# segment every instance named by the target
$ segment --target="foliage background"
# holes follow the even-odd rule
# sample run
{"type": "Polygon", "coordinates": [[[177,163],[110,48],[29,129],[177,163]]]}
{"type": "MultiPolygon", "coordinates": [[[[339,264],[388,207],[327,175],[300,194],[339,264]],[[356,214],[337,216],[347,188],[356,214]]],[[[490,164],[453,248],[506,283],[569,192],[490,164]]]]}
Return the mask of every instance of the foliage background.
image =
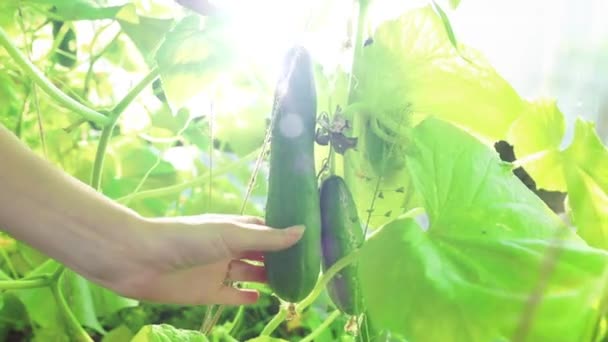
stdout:
{"type": "MultiPolygon", "coordinates": [[[[229,20],[207,20],[201,30],[201,19],[168,0],[100,1],[26,0],[0,3],[0,24],[10,38],[57,87],[80,102],[103,113],[116,114],[116,105],[157,65],[161,80],[143,89],[121,114],[113,131],[86,120],[44,93],[3,49],[0,53],[0,120],[37,153],[86,183],[91,183],[108,196],[148,216],[174,216],[211,212],[263,214],[266,191],[266,167],[262,167],[254,183],[250,181],[270,117],[273,87],[284,50],[297,40],[309,47],[316,61],[320,111],[332,113],[334,105],[343,103],[359,142],[359,152],[348,152],[340,169],[350,183],[363,218],[372,206],[375,214],[369,218],[374,229],[390,222],[370,239],[369,248],[362,250],[361,275],[365,292],[371,299],[369,318],[385,339],[400,334],[413,341],[506,339],[525,311],[527,294],[534,293],[539,276],[551,275],[537,322],[527,329],[538,340],[559,340],[595,336],[604,308],[588,304],[603,301],[605,274],[606,193],[608,182],[601,166],[608,163],[608,154],[588,122],[574,120],[580,115],[598,122],[599,135],[606,137],[605,81],[594,76],[606,68],[606,26],[587,15],[601,13],[603,2],[587,0],[574,11],[567,2],[542,1],[534,4],[463,1],[456,11],[448,11],[458,41],[451,40],[439,15],[423,2],[376,1],[368,13],[369,24],[364,29],[352,28],[358,17],[351,1],[285,2],[281,1],[225,2],[233,11],[229,20]],[[553,272],[541,272],[554,232],[567,226],[509,172],[522,164],[540,188],[570,193],[567,216],[580,233],[568,235],[553,272]],[[489,148],[498,139],[515,145],[516,165],[505,166],[489,148]],[[375,37],[373,46],[353,60],[353,50],[344,44],[358,32],[375,37]],[[394,220],[399,213],[424,206],[427,235],[409,218],[394,220]],[[108,138],[102,177],[92,176],[100,142],[108,138]],[[374,137],[384,131],[407,142],[372,147],[374,137]],[[511,230],[481,241],[475,234],[501,226],[511,230]],[[349,93],[348,73],[352,69],[359,86],[349,93]],[[376,271],[389,263],[396,269],[379,275],[376,271]],[[386,285],[412,283],[412,291],[386,285]],[[392,119],[406,117],[403,131],[392,119]],[[476,65],[462,64],[462,55],[476,61],[476,65]],[[379,183],[384,201],[375,202],[379,183]],[[242,201],[249,190],[252,196],[244,207],[242,201]],[[456,141],[463,149],[450,152],[456,141]],[[448,121],[428,120],[429,115],[448,121]],[[470,304],[483,297],[482,305],[470,304]],[[500,268],[507,277],[494,274],[500,268]],[[551,314],[562,312],[558,321],[551,314]]],[[[141,303],[119,297],[66,270],[59,286],[76,318],[94,338],[109,341],[128,340],[145,325],[166,323],[178,328],[199,330],[205,309],[141,303]]],[[[3,292],[0,332],[5,339],[62,340],[74,339],[64,321],[65,310],[52,288],[10,289],[3,292]]],[[[209,339],[216,340],[255,338],[278,310],[278,302],[264,286],[260,304],[242,309],[227,308],[209,339]],[[235,329],[231,323],[238,311],[245,317],[235,329]]],[[[8,281],[56,272],[58,265],[23,243],[2,237],[2,277],[8,281]]],[[[324,294],[298,318],[281,326],[275,336],[293,340],[316,330],[331,315],[332,304],[324,294]]],[[[316,337],[321,341],[354,339],[342,331],[347,318],[340,316],[316,337]]],[[[156,336],[155,327],[148,327],[137,337],[156,336]]],[[[157,334],[179,334],[167,326],[157,334]]],[[[459,1],[440,2],[446,10],[459,1]]],[[[319,147],[319,156],[327,155],[327,149],[319,147]]]]}

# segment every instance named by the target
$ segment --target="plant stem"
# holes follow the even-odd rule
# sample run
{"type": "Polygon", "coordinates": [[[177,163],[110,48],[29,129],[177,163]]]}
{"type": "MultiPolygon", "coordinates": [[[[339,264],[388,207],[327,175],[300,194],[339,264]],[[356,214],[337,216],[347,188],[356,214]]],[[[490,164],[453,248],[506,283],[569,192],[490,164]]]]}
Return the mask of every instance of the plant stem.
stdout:
{"type": "Polygon", "coordinates": [[[339,310],[335,310],[328,316],[326,320],[313,331],[308,335],[300,341],[303,342],[309,342],[314,341],[314,339],[328,327],[334,320],[340,316],[340,312],[339,310]]]}
{"type": "Polygon", "coordinates": [[[154,67],[141,81],[130,90],[127,94],[113,109],[111,113],[111,122],[116,122],[118,118],[124,111],[144,89],[158,77],[159,73],[158,67],[154,67]]]}
{"type": "Polygon", "coordinates": [[[215,309],[215,305],[213,304],[206,307],[205,315],[203,321],[199,330],[201,333],[205,334],[212,318],[213,316],[213,310],[215,309]]]}
{"type": "Polygon", "coordinates": [[[355,81],[354,74],[358,72],[360,67],[360,63],[362,51],[364,43],[364,38],[363,38],[366,25],[366,20],[369,4],[369,0],[357,0],[359,6],[358,10],[357,31],[354,44],[354,49],[353,56],[352,67],[349,80],[348,91],[348,104],[354,103],[355,98],[354,83],[355,81]]]}
{"type": "Polygon", "coordinates": [[[102,132],[97,147],[91,179],[90,184],[95,190],[99,191],[101,187],[101,182],[102,172],[106,149],[115,126],[115,122],[111,124],[106,126],[102,130],[102,132]]]}
{"type": "Polygon", "coordinates": [[[332,278],[340,271],[352,263],[358,258],[360,253],[360,249],[357,249],[352,252],[346,256],[339,260],[326,271],[319,280],[312,292],[299,303],[296,306],[296,312],[300,313],[311,304],[312,304],[325,288],[332,278]]]}
{"type": "MultiPolygon", "coordinates": [[[[352,252],[338,261],[323,274],[310,294],[297,304],[295,309],[298,314],[300,313],[311,304],[312,304],[325,288],[329,282],[336,274],[356,260],[360,254],[360,249],[357,249],[352,252]]],[[[283,321],[287,316],[287,309],[282,306],[280,310],[266,326],[263,330],[261,335],[269,336],[283,321]]]]}
{"type": "MultiPolygon", "coordinates": [[[[184,190],[205,182],[208,181],[208,174],[207,172],[190,180],[182,183],[160,188],[142,191],[124,196],[115,200],[121,204],[135,199],[139,199],[164,196],[180,192],[184,190]]],[[[214,174],[218,176],[231,171],[245,162],[252,160],[257,154],[259,150],[257,150],[244,157],[236,161],[214,170],[214,174]]]]}
{"type": "Polygon", "coordinates": [[[272,334],[285,319],[287,316],[287,309],[283,306],[282,305],[279,311],[264,328],[261,333],[260,336],[268,336],[272,334]]]}
{"type": "MultiPolygon", "coordinates": [[[[132,193],[136,193],[140,191],[141,188],[145,183],[149,177],[152,172],[160,165],[161,160],[161,156],[157,156],[157,160],[156,161],[148,171],[144,174],[142,178],[138,184],[132,192],[132,193]]],[[[128,200],[123,203],[126,207],[129,204],[130,200],[128,200]]]]}
{"type": "Polygon", "coordinates": [[[234,335],[238,328],[242,319],[243,319],[245,311],[245,306],[240,304],[239,308],[230,328],[229,333],[230,335],[234,335]]]}
{"type": "Polygon", "coordinates": [[[48,286],[51,280],[50,278],[44,277],[28,280],[20,279],[22,280],[8,280],[0,281],[0,290],[15,290],[36,288],[41,287],[48,286]]]}
{"type": "Polygon", "coordinates": [[[158,77],[158,68],[155,67],[134,87],[126,95],[114,108],[110,113],[109,120],[110,120],[104,127],[97,148],[91,179],[91,185],[95,190],[100,190],[104,159],[108,144],[113,132],[115,126],[120,116],[124,111],[134,100],[141,92],[141,91],[158,77]]]}
{"type": "Polygon", "coordinates": [[[80,323],[71,310],[62,293],[60,287],[60,280],[59,278],[52,282],[51,281],[50,287],[57,304],[59,310],[63,316],[65,325],[69,335],[72,341],[85,342],[91,342],[93,341],[80,324],[80,323]]]}
{"type": "Polygon", "coordinates": [[[110,122],[109,118],[90,108],[81,104],[67,95],[55,86],[40,70],[36,68],[14,44],[10,39],[5,31],[0,26],[0,43],[6,50],[9,54],[34,82],[52,98],[66,108],[75,112],[87,119],[101,125],[105,125],[110,122]]]}

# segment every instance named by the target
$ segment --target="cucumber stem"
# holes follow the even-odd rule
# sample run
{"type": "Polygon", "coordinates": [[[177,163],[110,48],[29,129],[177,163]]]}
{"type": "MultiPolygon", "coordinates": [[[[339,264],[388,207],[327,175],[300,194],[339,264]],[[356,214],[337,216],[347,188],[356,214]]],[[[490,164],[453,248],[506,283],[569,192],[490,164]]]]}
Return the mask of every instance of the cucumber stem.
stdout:
{"type": "Polygon", "coordinates": [[[308,342],[312,341],[328,327],[334,320],[340,316],[340,312],[339,310],[335,310],[328,316],[326,320],[313,331],[311,333],[301,340],[301,342],[308,342]]]}
{"type": "MultiPolygon", "coordinates": [[[[315,301],[318,296],[320,295],[327,285],[336,274],[356,260],[360,254],[360,249],[357,249],[339,260],[333,265],[323,274],[310,294],[295,306],[296,313],[300,313],[315,301]]],[[[288,316],[288,308],[281,305],[281,309],[265,327],[260,335],[264,336],[269,336],[288,316]]]]}
{"type": "Polygon", "coordinates": [[[264,328],[261,333],[260,336],[268,336],[272,334],[285,319],[287,316],[287,308],[282,305],[279,311],[264,328]]]}

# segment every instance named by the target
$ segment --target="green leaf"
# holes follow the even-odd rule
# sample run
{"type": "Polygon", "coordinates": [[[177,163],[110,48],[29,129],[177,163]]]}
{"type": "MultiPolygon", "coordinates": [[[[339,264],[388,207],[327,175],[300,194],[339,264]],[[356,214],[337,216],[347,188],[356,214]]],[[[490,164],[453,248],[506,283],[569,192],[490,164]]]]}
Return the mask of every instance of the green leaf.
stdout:
{"type": "Polygon", "coordinates": [[[564,160],[563,167],[568,187],[568,200],[574,222],[578,229],[578,234],[584,238],[590,245],[608,250],[608,149],[602,143],[595,130],[594,124],[580,119],[576,123],[574,139],[572,143],[563,154],[564,160]]]}
{"type": "Polygon", "coordinates": [[[437,119],[427,119],[415,129],[412,137],[416,147],[407,156],[408,169],[416,188],[423,198],[430,221],[429,229],[423,229],[413,219],[405,217],[386,225],[370,238],[363,248],[359,264],[362,287],[370,321],[375,330],[387,330],[400,334],[410,341],[503,341],[514,339],[523,320],[530,325],[524,331],[527,341],[577,341],[590,340],[603,308],[601,301],[605,287],[607,253],[588,246],[576,235],[512,174],[510,165],[500,161],[495,152],[462,130],[437,119]]]}
{"type": "Polygon", "coordinates": [[[197,331],[177,329],[172,326],[164,324],[159,325],[148,325],[143,327],[130,342],[171,342],[175,341],[192,342],[205,342],[209,340],[201,333],[197,331]]]}
{"type": "MultiPolygon", "coordinates": [[[[241,214],[242,203],[244,199],[242,194],[237,191],[228,181],[215,181],[211,192],[206,188],[200,191],[195,191],[183,206],[182,215],[197,215],[209,213],[222,214],[241,214]]],[[[245,209],[245,214],[256,215],[263,214],[259,209],[257,209],[249,200],[245,209]]]]}
{"type": "Polygon", "coordinates": [[[355,89],[355,110],[377,119],[381,125],[391,133],[400,134],[414,122],[428,115],[433,115],[463,126],[492,141],[503,139],[513,121],[521,114],[523,103],[518,94],[492,67],[479,53],[460,44],[460,52],[454,48],[443,22],[430,5],[407,12],[399,18],[381,24],[373,35],[373,43],[362,49],[361,68],[355,71],[357,82],[355,89]],[[462,59],[461,54],[472,62],[462,59]]]}
{"type": "Polygon", "coordinates": [[[277,338],[275,338],[267,336],[260,336],[255,338],[247,340],[246,342],[285,342],[288,341],[283,339],[277,338]]]}
{"type": "Polygon", "coordinates": [[[383,149],[370,148],[367,144],[370,137],[366,135],[358,140],[358,153],[349,151],[346,155],[344,168],[347,184],[355,200],[362,223],[372,229],[377,228],[384,224],[393,220],[400,215],[412,208],[420,205],[420,199],[413,189],[411,180],[404,163],[404,150],[400,149],[398,157],[403,163],[397,171],[389,168],[394,163],[388,158],[378,158],[379,164],[375,165],[384,172],[375,173],[374,168],[374,164],[369,162],[371,158],[367,157],[375,154],[384,153],[383,149]]]}
{"type": "Polygon", "coordinates": [[[136,23],[119,19],[120,26],[124,33],[132,40],[144,59],[149,64],[153,64],[155,53],[162,42],[165,35],[170,29],[174,22],[174,19],[164,19],[139,16],[139,17],[136,23]]]}
{"type": "Polygon", "coordinates": [[[562,170],[562,158],[560,148],[565,132],[565,119],[558,107],[555,100],[542,99],[527,104],[524,113],[514,122],[509,131],[507,140],[514,145],[514,151],[517,159],[524,162],[520,163],[534,180],[538,188],[556,191],[566,191],[565,179],[562,170]],[[530,157],[529,161],[524,160],[530,157]]]}
{"type": "Polygon", "coordinates": [[[68,1],[64,0],[25,0],[21,3],[28,4],[37,4],[55,8],[53,15],[65,21],[78,20],[87,20],[108,19],[117,18],[136,22],[137,18],[135,12],[135,8],[131,3],[126,3],[122,5],[112,6],[99,6],[92,0],[72,0],[68,1]]]}
{"type": "Polygon", "coordinates": [[[71,271],[66,271],[63,282],[63,290],[69,305],[75,315],[82,324],[99,332],[105,331],[99,322],[98,318],[107,316],[124,308],[131,307],[138,305],[138,301],[120,296],[109,290],[89,281],[81,276],[71,271]]]}
{"type": "Polygon", "coordinates": [[[346,153],[344,170],[347,182],[357,201],[361,217],[368,217],[367,211],[372,210],[370,223],[374,228],[385,223],[419,202],[410,190],[409,176],[406,170],[404,156],[410,145],[408,133],[412,126],[429,115],[433,115],[461,126],[492,142],[504,139],[512,123],[521,113],[524,108],[524,102],[506,80],[501,77],[479,53],[462,45],[456,50],[442,19],[430,5],[407,12],[399,18],[382,23],[373,35],[373,43],[363,48],[359,66],[355,71],[354,102],[347,107],[346,111],[353,124],[353,136],[358,138],[358,153],[346,153]],[[380,199],[378,189],[384,190],[380,199]]]}
{"type": "Polygon", "coordinates": [[[130,329],[124,325],[120,325],[110,331],[102,338],[101,342],[122,342],[131,341],[134,336],[130,329]]]}
{"type": "Polygon", "coordinates": [[[205,21],[205,27],[201,22],[200,16],[192,15],[181,20],[166,36],[156,54],[156,58],[159,68],[164,90],[173,112],[177,112],[181,108],[188,105],[197,106],[199,111],[203,109],[200,104],[189,103],[195,96],[205,91],[210,91],[213,87],[215,78],[231,63],[233,56],[231,55],[225,30],[219,22],[212,20],[205,21]]]}
{"type": "Polygon", "coordinates": [[[266,133],[267,126],[266,122],[272,107],[272,98],[269,93],[263,93],[251,87],[233,87],[224,87],[218,90],[214,99],[216,106],[213,127],[213,136],[221,142],[227,144],[230,150],[239,156],[244,156],[255,150],[263,144],[266,133]]]}
{"type": "MultiPolygon", "coordinates": [[[[104,332],[98,318],[114,313],[123,308],[137,305],[137,301],[122,297],[85,279],[68,269],[63,276],[62,290],[69,306],[77,318],[83,325],[93,329],[98,332],[104,332]]],[[[31,320],[42,328],[51,328],[63,325],[63,319],[52,294],[49,288],[32,289],[9,291],[17,296],[24,305],[31,320]]],[[[27,276],[50,274],[55,271],[58,265],[56,262],[47,262],[27,276]]]]}

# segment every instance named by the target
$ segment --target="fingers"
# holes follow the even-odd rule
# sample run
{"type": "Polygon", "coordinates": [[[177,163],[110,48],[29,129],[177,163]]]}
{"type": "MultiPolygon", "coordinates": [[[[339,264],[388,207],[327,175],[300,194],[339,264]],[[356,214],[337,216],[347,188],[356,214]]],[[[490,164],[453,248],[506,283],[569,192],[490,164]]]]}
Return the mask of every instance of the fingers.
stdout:
{"type": "Polygon", "coordinates": [[[227,276],[233,281],[265,281],[266,276],[263,267],[250,265],[242,261],[232,261],[229,271],[227,272],[228,261],[222,261],[214,264],[161,274],[130,278],[118,287],[114,287],[117,292],[127,297],[158,303],[185,305],[225,304],[234,305],[255,303],[260,296],[256,291],[236,289],[224,284],[227,276]]]}
{"type": "Polygon", "coordinates": [[[238,260],[234,260],[230,263],[226,278],[227,281],[239,281],[254,282],[265,283],[267,280],[266,272],[264,267],[260,266],[253,265],[243,261],[238,260]]]}
{"type": "Polygon", "coordinates": [[[245,215],[227,214],[202,214],[204,215],[193,216],[199,220],[207,221],[210,219],[215,220],[219,222],[246,223],[254,224],[259,225],[264,225],[264,219],[260,217],[254,216],[245,215]]]}
{"type": "Polygon", "coordinates": [[[200,214],[202,215],[197,215],[173,217],[164,217],[154,218],[153,221],[161,222],[174,223],[178,222],[183,223],[196,225],[197,224],[214,222],[218,224],[225,223],[239,223],[260,225],[264,225],[264,219],[260,217],[247,215],[225,214],[200,214]]]}
{"type": "Polygon", "coordinates": [[[243,223],[248,223],[258,225],[265,225],[265,221],[262,218],[254,216],[237,216],[237,220],[243,223]]]}
{"type": "Polygon", "coordinates": [[[263,262],[264,260],[264,253],[262,252],[257,252],[253,251],[255,252],[243,252],[239,258],[240,259],[255,261],[258,261],[263,262]]]}
{"type": "Polygon", "coordinates": [[[232,305],[237,305],[254,304],[259,298],[259,294],[257,291],[248,289],[239,289],[228,286],[224,286],[219,289],[217,300],[217,304],[232,305]]]}
{"type": "Polygon", "coordinates": [[[219,232],[228,249],[238,255],[248,251],[278,251],[289,247],[296,243],[301,238],[304,231],[304,226],[295,226],[283,229],[275,229],[255,224],[244,223],[228,225],[222,228],[219,232]]]}

